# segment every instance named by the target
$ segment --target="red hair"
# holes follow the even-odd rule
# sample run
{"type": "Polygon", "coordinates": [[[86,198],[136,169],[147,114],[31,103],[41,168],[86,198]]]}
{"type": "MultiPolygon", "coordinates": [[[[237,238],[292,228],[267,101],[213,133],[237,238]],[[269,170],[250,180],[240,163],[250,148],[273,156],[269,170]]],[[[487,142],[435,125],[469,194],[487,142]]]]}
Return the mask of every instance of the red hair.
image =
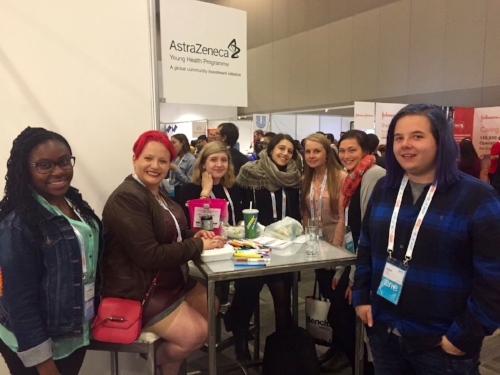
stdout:
{"type": "Polygon", "coordinates": [[[133,152],[136,159],[139,157],[147,143],[154,141],[162,143],[166,147],[169,152],[171,157],[170,162],[172,162],[177,156],[173,145],[169,139],[167,135],[159,131],[155,131],[151,130],[152,131],[147,131],[140,135],[134,144],[133,148],[133,152]]]}

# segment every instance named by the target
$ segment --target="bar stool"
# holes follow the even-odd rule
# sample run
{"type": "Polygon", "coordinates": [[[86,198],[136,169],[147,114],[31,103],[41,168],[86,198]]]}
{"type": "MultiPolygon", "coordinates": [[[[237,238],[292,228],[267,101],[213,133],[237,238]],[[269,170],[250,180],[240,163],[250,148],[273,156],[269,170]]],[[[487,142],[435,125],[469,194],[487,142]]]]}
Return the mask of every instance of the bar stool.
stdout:
{"type": "Polygon", "coordinates": [[[119,375],[119,370],[118,353],[137,353],[146,355],[147,375],[155,375],[156,363],[156,356],[155,354],[156,350],[163,341],[159,336],[149,332],[143,332],[136,341],[131,344],[121,344],[102,342],[94,340],[91,340],[87,350],[102,351],[106,351],[111,353],[112,368],[112,375],[119,375]]]}

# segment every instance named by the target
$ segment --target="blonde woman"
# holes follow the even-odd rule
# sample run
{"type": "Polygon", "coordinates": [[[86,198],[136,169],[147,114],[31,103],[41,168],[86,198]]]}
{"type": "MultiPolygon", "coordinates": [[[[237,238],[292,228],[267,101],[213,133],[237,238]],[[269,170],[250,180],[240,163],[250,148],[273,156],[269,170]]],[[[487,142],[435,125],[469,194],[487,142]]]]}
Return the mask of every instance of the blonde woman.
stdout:
{"type": "Polygon", "coordinates": [[[235,183],[234,169],[231,160],[231,155],[224,143],[218,141],[214,141],[205,145],[199,154],[193,169],[191,183],[184,185],[180,193],[180,203],[184,210],[189,223],[191,223],[188,210],[185,205],[188,200],[202,198],[218,198],[228,200],[228,218],[229,224],[235,226],[243,219],[242,212],[240,188],[235,183]]]}
{"type": "Polygon", "coordinates": [[[325,241],[332,243],[338,246],[342,246],[344,233],[344,214],[342,206],[343,196],[341,189],[342,185],[347,174],[337,162],[333,150],[330,146],[328,139],[320,134],[315,133],[308,136],[305,140],[304,155],[305,161],[303,187],[301,193],[302,218],[306,226],[309,218],[314,218],[318,219],[320,226],[320,231],[325,241]]]}

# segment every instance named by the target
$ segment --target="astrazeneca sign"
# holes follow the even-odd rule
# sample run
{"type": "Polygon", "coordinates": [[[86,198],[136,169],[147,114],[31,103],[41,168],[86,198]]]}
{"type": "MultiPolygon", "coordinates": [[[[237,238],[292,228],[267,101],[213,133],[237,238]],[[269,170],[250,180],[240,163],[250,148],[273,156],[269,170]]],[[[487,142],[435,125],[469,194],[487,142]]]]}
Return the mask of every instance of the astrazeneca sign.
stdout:
{"type": "Polygon", "coordinates": [[[246,12],[199,1],[175,0],[160,0],[162,62],[163,80],[163,91],[167,103],[183,103],[234,106],[247,106],[247,59],[246,12]]]}

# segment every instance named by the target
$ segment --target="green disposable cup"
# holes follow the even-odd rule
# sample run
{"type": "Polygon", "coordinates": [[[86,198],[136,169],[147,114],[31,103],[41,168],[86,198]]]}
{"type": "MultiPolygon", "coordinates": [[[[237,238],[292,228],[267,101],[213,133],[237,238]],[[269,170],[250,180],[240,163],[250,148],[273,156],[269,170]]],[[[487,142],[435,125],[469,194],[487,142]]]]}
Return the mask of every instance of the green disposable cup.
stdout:
{"type": "Polygon", "coordinates": [[[257,209],[245,209],[241,212],[243,212],[245,229],[245,237],[249,239],[252,239],[257,237],[257,230],[258,216],[259,210],[257,209]]]}

